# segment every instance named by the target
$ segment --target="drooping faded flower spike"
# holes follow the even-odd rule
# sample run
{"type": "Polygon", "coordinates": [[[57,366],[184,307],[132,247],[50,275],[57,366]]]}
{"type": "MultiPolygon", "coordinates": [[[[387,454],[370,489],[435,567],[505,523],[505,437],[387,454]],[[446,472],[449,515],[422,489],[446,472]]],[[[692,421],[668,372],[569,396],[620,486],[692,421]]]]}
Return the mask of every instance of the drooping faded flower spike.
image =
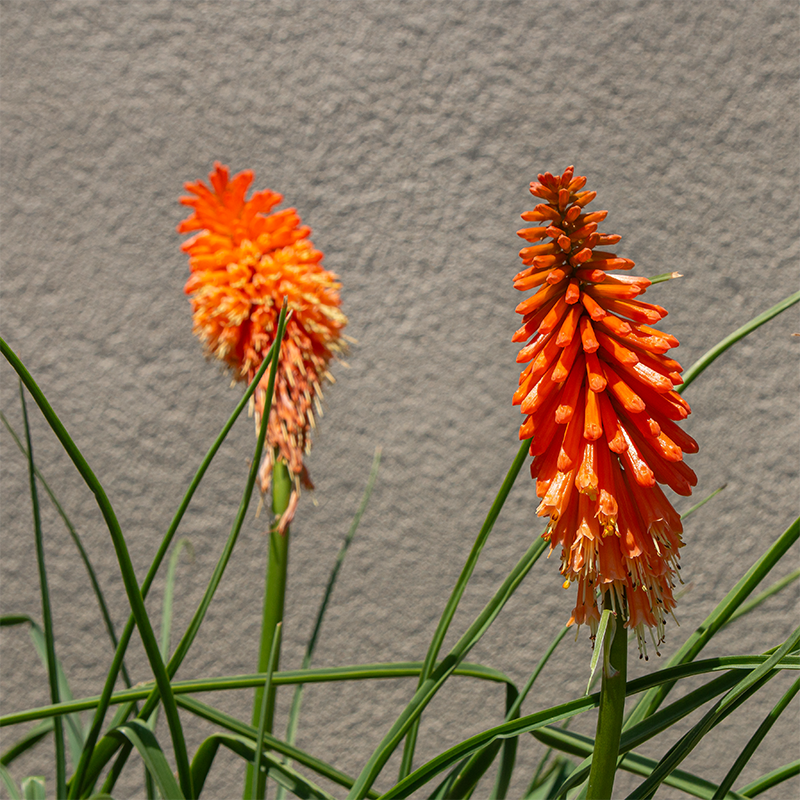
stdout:
{"type": "Polygon", "coordinates": [[[689,405],[673,388],[682,382],[680,364],[665,354],[679,343],[673,336],[651,327],[668,313],[662,308],[638,299],[651,282],[612,271],[632,269],[634,262],[601,248],[616,244],[622,237],[597,232],[608,212],[584,210],[597,193],[582,190],[587,181],[568,167],[560,177],[545,173],[529,189],[542,203],[521,217],[538,225],[518,232],[530,245],[519,252],[525,268],[514,277],[515,289],[537,291],[516,307],[524,320],[512,341],[527,341],[516,360],[526,364],[513,399],[525,416],[519,438],[531,438],[532,472],[541,501],[537,514],[551,518],[544,535],[553,548],[560,544],[565,587],[577,582],[577,602],[569,623],[588,624],[594,636],[600,617],[598,602],[606,592],[636,632],[642,653],[645,627],[650,629],[657,649],[664,638],[665,615],[674,608],[673,588],[682,540],[682,522],[658,484],[666,485],[681,495],[690,495],[697,476],[683,461],[683,453],[697,453],[697,443],[676,424],[690,413],[689,405]]]}
{"type": "MultiPolygon", "coordinates": [[[[341,311],[337,276],[321,267],[322,252],[316,251],[308,238],[310,232],[293,208],[270,213],[283,197],[270,190],[255,192],[248,201],[244,198],[254,176],[251,170],[241,172],[230,179],[228,168],[217,163],[209,176],[210,187],[201,181],[184,185],[191,196],[179,200],[194,210],[178,227],[180,233],[199,231],[181,247],[189,256],[191,275],[184,289],[192,303],[194,331],[203,343],[208,356],[218,358],[230,368],[236,381],[252,381],[273,340],[284,295],[291,314],[282,345],[273,403],[268,422],[266,454],[260,475],[263,492],[269,487],[273,449],[294,477],[295,491],[280,524],[284,527],[290,522],[297,504],[299,484],[312,487],[302,457],[310,450],[310,430],[315,424],[315,410],[321,415],[321,383],[334,380],[327,369],[331,359],[345,350],[342,331],[348,320],[341,311]]],[[[255,393],[255,419],[258,427],[263,412],[267,375],[255,393]]]]}

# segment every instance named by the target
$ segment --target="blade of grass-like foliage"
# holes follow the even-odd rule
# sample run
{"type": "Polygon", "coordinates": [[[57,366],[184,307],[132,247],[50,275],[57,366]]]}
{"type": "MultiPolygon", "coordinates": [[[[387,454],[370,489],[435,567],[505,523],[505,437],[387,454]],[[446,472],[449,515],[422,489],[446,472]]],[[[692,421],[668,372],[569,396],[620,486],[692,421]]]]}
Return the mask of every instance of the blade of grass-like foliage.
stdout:
{"type": "MultiPolygon", "coordinates": [[[[598,706],[599,702],[599,692],[587,697],[582,697],[488,729],[454,746],[420,767],[380,797],[384,800],[406,797],[429,782],[436,775],[454,765],[497,738],[504,738],[532,732],[540,728],[571,717],[598,706]]],[[[731,659],[727,657],[680,665],[627,682],[626,695],[632,695],[662,684],[670,683],[693,674],[702,674],[722,667],[723,661],[728,669],[734,664],[746,664],[748,669],[758,664],[758,669],[771,660],[773,656],[748,656],[731,659]]],[[[796,657],[783,655],[770,669],[799,668],[800,662],[796,657]]],[[[750,670],[748,678],[756,671],[750,670]]]]}
{"type": "MultiPolygon", "coordinates": [[[[336,557],[316,618],[313,630],[306,648],[301,668],[306,669],[310,667],[326,610],[342,564],[368,504],[377,478],[381,459],[381,447],[376,447],[371,469],[361,502],[353,519],[349,530],[336,557]]],[[[299,715],[303,691],[303,684],[298,684],[294,693],[288,719],[286,740],[292,745],[296,740],[297,730],[299,722],[299,715]]],[[[284,787],[280,787],[277,793],[277,800],[283,800],[285,793],[284,787]]]]}
{"type": "Polygon", "coordinates": [[[694,513],[721,492],[727,487],[727,483],[721,486],[706,497],[694,505],[680,516],[683,521],[684,520],[694,513]]]}
{"type": "MultiPolygon", "coordinates": [[[[212,461],[234,424],[249,401],[272,360],[274,344],[268,351],[257,373],[205,456],[193,478],[181,502],[149,568],[141,587],[142,597],[146,597],[193,496],[212,461]]],[[[85,773],[91,758],[117,677],[123,663],[124,655],[131,638],[135,625],[135,619],[132,614],[127,621],[122,633],[104,684],[103,693],[87,738],[87,743],[78,769],[70,782],[70,797],[78,796],[72,794],[74,785],[82,786],[85,773]]]]}
{"type": "MultiPolygon", "coordinates": [[[[74,526],[39,469],[35,466],[35,473],[38,480],[48,495],[55,508],[65,525],[70,536],[78,551],[88,575],[104,621],[105,626],[113,647],[117,648],[118,642],[108,608],[91,561],[74,526]]],[[[4,425],[22,453],[27,457],[27,452],[23,444],[3,413],[0,411],[0,421],[4,425]]],[[[131,687],[131,682],[127,669],[123,661],[121,669],[123,680],[126,686],[131,687]]]]}
{"type": "Polygon", "coordinates": [[[567,775],[572,771],[574,765],[571,761],[562,757],[557,757],[549,768],[539,775],[535,775],[522,800],[551,800],[567,775]]]}
{"type": "MultiPolygon", "coordinates": [[[[563,752],[580,757],[591,756],[595,739],[569,731],[547,727],[536,732],[536,738],[563,752]]],[[[712,800],[719,787],[715,784],[691,773],[676,769],[664,780],[665,784],[681,790],[690,795],[707,800],[712,800]]],[[[646,776],[650,775],[657,762],[653,759],[629,751],[620,761],[620,768],[637,775],[646,776]]],[[[725,800],[744,800],[743,795],[730,791],[719,796],[725,800]]],[[[554,797],[558,790],[554,790],[547,797],[554,797]]]]}
{"type": "Polygon", "coordinates": [[[779,592],[784,588],[789,585],[800,577],[800,569],[797,569],[783,578],[777,581],[771,586],[746,603],[743,603],[733,615],[729,618],[725,624],[727,626],[740,617],[748,613],[775,594],[779,592]]]}
{"type": "MultiPolygon", "coordinates": [[[[20,624],[28,624],[30,637],[39,658],[44,667],[48,669],[47,645],[44,633],[39,625],[29,615],[5,615],[0,618],[0,628],[20,624]]],[[[84,739],[83,730],[80,718],[77,713],[71,713],[66,718],[67,727],[66,732],[73,765],[77,764],[83,744],[84,739]]],[[[59,692],[59,702],[68,702],[74,700],[69,686],[66,675],[58,657],[55,663],[59,692]]]]}
{"type": "Polygon", "coordinates": [[[541,726],[547,725],[597,707],[600,695],[595,694],[589,697],[583,697],[507,723],[486,730],[450,748],[421,766],[381,796],[381,800],[388,800],[396,798],[405,798],[428,783],[435,776],[486,746],[498,738],[505,738],[531,732],[541,726]]]}
{"type": "Polygon", "coordinates": [[[732,786],[736,779],[770,729],[800,689],[800,680],[797,680],[790,688],[770,712],[750,739],[722,781],[718,790],[712,800],[721,800],[732,786]]]}
{"type": "Polygon", "coordinates": [[[796,649],[800,643],[800,628],[797,628],[789,638],[769,659],[746,676],[727,694],[686,734],[671,748],[646,780],[629,795],[629,800],[647,799],[653,795],[662,781],[694,748],[708,731],[741,704],[767,680],[775,674],[775,667],[785,655],[796,649]]]}
{"type": "MultiPolygon", "coordinates": [[[[522,704],[545,666],[557,647],[570,629],[564,627],[550,644],[521,691],[514,700],[505,717],[505,722],[518,718],[522,704]]],[[[459,768],[448,783],[448,787],[452,787],[454,782],[464,780],[461,775],[469,775],[476,767],[483,770],[478,777],[488,769],[496,754],[496,749],[490,745],[472,756],[464,762],[463,768],[459,768]]],[[[513,771],[514,761],[511,757],[502,759],[500,765],[491,797],[500,800],[505,798],[513,771]]],[[[507,739],[506,744],[518,741],[515,739],[507,739]]]]}
{"type": "Polygon", "coordinates": [[[171,629],[175,580],[179,557],[182,549],[186,548],[189,554],[190,559],[194,558],[193,548],[188,538],[182,537],[176,543],[168,565],[162,605],[162,616],[160,636],[160,648],[163,660],[167,662],[169,657],[171,629]]]}
{"type": "MultiPolygon", "coordinates": [[[[742,677],[734,672],[729,672],[700,687],[679,700],[663,708],[622,734],[620,741],[620,753],[625,753],[654,737],[694,711],[735,686],[742,677]]],[[[593,759],[592,751],[585,758],[560,785],[556,798],[565,797],[570,790],[581,785],[587,779],[593,759]]],[[[540,736],[541,730],[533,733],[535,738],[545,740],[548,735],[540,736]]]]}
{"type": "Polygon", "coordinates": [[[0,756],[0,765],[5,766],[11,764],[19,756],[26,752],[37,744],[43,738],[51,733],[53,729],[52,719],[41,720],[41,722],[32,728],[10,747],[0,756]]]}
{"type": "MultiPolygon", "coordinates": [[[[46,666],[51,700],[52,704],[59,704],[61,697],[58,676],[58,665],[55,649],[52,614],[46,570],[43,537],[37,491],[33,450],[23,384],[20,380],[19,386],[21,406],[26,439],[30,490],[33,514],[35,547],[42,607],[46,666]]],[[[66,793],[66,765],[63,723],[61,718],[54,718],[54,734],[57,796],[62,798],[66,793]]]]}
{"type": "MultiPolygon", "coordinates": [[[[337,800],[333,796],[292,769],[283,764],[276,758],[268,753],[264,753],[263,757],[267,764],[266,773],[299,798],[309,798],[313,800],[337,800]]],[[[202,754],[202,759],[197,766],[197,773],[204,781],[219,746],[223,745],[249,762],[253,764],[255,743],[253,739],[243,736],[227,734],[214,734],[201,745],[201,749],[206,748],[202,754]]]]}
{"type": "Polygon", "coordinates": [[[22,780],[21,787],[23,800],[47,800],[45,780],[44,776],[31,776],[22,780]]]}
{"type": "MultiPolygon", "coordinates": [[[[421,662],[400,662],[396,663],[350,666],[279,672],[273,676],[273,685],[294,685],[298,683],[310,683],[414,677],[418,677],[421,671],[421,662]]],[[[635,694],[659,685],[691,676],[726,670],[749,670],[763,663],[768,655],[742,655],[710,658],[680,665],[654,673],[650,677],[632,682],[629,694],[635,694]]],[[[175,696],[195,693],[253,688],[263,682],[263,674],[253,674],[173,681],[175,696]]],[[[0,728],[82,710],[96,708],[101,698],[95,696],[53,706],[45,706],[0,716],[0,728]]],[[[481,665],[462,662],[451,674],[513,685],[511,679],[496,670],[481,665]]],[[[112,696],[113,703],[125,703],[146,697],[152,692],[152,681],[145,685],[119,691],[112,696]]],[[[782,660],[779,667],[785,670],[800,670],[800,656],[790,655],[782,660]]],[[[447,662],[437,662],[437,669],[447,662]]]]}
{"type": "MultiPolygon", "coordinates": [[[[714,635],[730,618],[763,579],[788,550],[800,537],[800,518],[798,518],[787,529],[769,548],[735,585],[667,663],[668,667],[692,661],[714,635]]],[[[623,726],[623,731],[634,725],[655,711],[675,684],[665,684],[647,693],[635,706],[623,726]]]]}
{"type": "Polygon", "coordinates": [[[2,764],[0,764],[0,778],[8,793],[10,800],[21,800],[21,795],[8,769],[2,764]]]}
{"type": "MultiPolygon", "coordinates": [[[[517,739],[510,738],[505,740],[497,740],[485,748],[459,764],[443,782],[439,785],[431,796],[431,800],[461,800],[461,798],[470,798],[476,789],[478,783],[489,768],[502,748],[501,767],[510,773],[515,763],[517,739]]],[[[504,719],[514,718],[511,712],[519,695],[515,687],[506,685],[506,710],[504,719]]],[[[493,792],[492,797],[497,797],[493,792]]]]}
{"type": "MultiPolygon", "coordinates": [[[[65,720],[67,724],[67,742],[73,766],[77,764],[81,756],[84,738],[82,721],[78,714],[68,714],[65,720]]],[[[43,630],[31,619],[29,632],[34,647],[46,669],[47,665],[47,643],[43,630]]],[[[60,660],[56,657],[56,677],[58,684],[59,702],[68,702],[73,699],[72,691],[69,687],[66,674],[60,660]]]]}
{"type": "Polygon", "coordinates": [[[744,325],[732,333],[708,351],[688,369],[683,377],[684,381],[675,391],[682,392],[715,360],[734,344],[773,318],[800,301],[800,292],[796,292],[766,311],[752,319],[744,325]]]}
{"type": "MultiPolygon", "coordinates": [[[[366,764],[349,795],[347,800],[361,800],[371,786],[397,745],[448,677],[487,630],[518,586],[549,544],[538,538],[528,549],[506,578],[500,588],[441,663],[421,685],[409,703],[384,737],[366,764]]],[[[423,675],[425,670],[423,662],[423,675]]]]}
{"type": "MultiPolygon", "coordinates": [[[[188,757],[180,721],[165,669],[159,653],[155,636],[142,597],[124,537],[112,506],[102,486],[33,378],[16,355],[2,338],[0,338],[0,351],[12,366],[39,407],[44,417],[94,495],[110,533],[126,592],[142,641],[151,668],[161,691],[179,771],[183,782],[190,780],[188,757]]],[[[28,442],[29,462],[32,448],[28,442]]]]}
{"type": "MultiPolygon", "coordinates": [[[[273,685],[295,685],[299,683],[310,683],[418,677],[421,671],[422,662],[398,662],[386,664],[373,664],[278,672],[273,677],[273,685]]],[[[263,683],[263,673],[195,679],[173,682],[174,694],[183,694],[252,688],[263,683]]],[[[0,728],[10,725],[98,707],[101,697],[96,696],[50,706],[42,707],[0,716],[0,728]]],[[[482,665],[463,662],[453,671],[455,675],[514,685],[509,677],[498,671],[482,665]]],[[[112,694],[111,702],[125,704],[134,700],[146,698],[152,692],[153,682],[112,694]]],[[[735,659],[723,668],[741,668],[741,663],[752,664],[756,657],[745,657],[751,661],[741,662],[735,659]]],[[[796,662],[800,669],[800,658],[796,662]]],[[[712,663],[717,664],[719,660],[715,659],[712,663]]]]}
{"type": "Polygon", "coordinates": [[[268,700],[272,686],[273,675],[280,650],[280,644],[282,628],[282,621],[276,624],[270,649],[260,711],[259,712],[259,727],[253,765],[255,776],[255,800],[263,800],[266,796],[266,770],[262,771],[262,761],[264,757],[264,736],[267,731],[267,714],[268,700]]]}
{"type": "MultiPolygon", "coordinates": [[[[265,745],[276,752],[289,757],[298,763],[313,770],[318,774],[348,789],[352,786],[354,779],[323,761],[294,746],[290,745],[267,733],[264,737],[265,745]]],[[[257,732],[254,727],[204,703],[188,697],[183,697],[179,699],[180,705],[197,716],[238,735],[254,741],[257,736],[257,732]]],[[[210,759],[213,760],[213,754],[205,753],[197,763],[200,771],[210,769],[210,759]]],[[[378,792],[370,791],[368,798],[377,798],[378,792]]],[[[195,761],[201,755],[199,749],[195,761]]]]}
{"type": "Polygon", "coordinates": [[[120,726],[112,731],[111,735],[122,738],[130,742],[138,751],[148,771],[153,777],[162,797],[170,800],[184,798],[180,788],[159,745],[154,733],[142,722],[137,720],[133,720],[120,726]]]}
{"type": "Polygon", "coordinates": [[[752,798],[797,775],[800,774],[800,758],[768,773],[744,787],[740,793],[746,797],[752,798]]]}
{"type": "MultiPolygon", "coordinates": [[[[529,439],[522,443],[481,528],[441,616],[425,658],[418,686],[419,691],[431,675],[442,644],[479,557],[527,456],[530,443],[529,439]]],[[[408,728],[399,773],[399,781],[412,770],[414,752],[420,722],[416,717],[408,728]]]]}
{"type": "MultiPolygon", "coordinates": [[[[502,745],[498,771],[491,797],[495,800],[502,800],[507,793],[515,767],[518,742],[516,736],[504,741],[502,745]]],[[[507,686],[507,698],[506,702],[507,708],[505,719],[508,720],[518,718],[519,712],[513,710],[520,707],[516,704],[519,697],[519,691],[512,694],[507,686]]],[[[487,769],[494,759],[486,756],[487,769]]],[[[474,788],[469,797],[474,793],[474,788]]]]}
{"type": "MultiPolygon", "coordinates": [[[[223,576],[244,522],[253,492],[266,437],[267,424],[273,397],[281,344],[284,335],[287,317],[287,302],[285,298],[278,321],[271,361],[267,388],[265,394],[264,411],[255,449],[242,498],[230,533],[199,606],[167,665],[165,671],[169,678],[173,677],[192,645],[223,576]]],[[[95,754],[86,771],[92,783],[97,774],[117,750],[116,745],[105,737],[97,745],[95,754]]],[[[160,684],[151,692],[138,716],[139,719],[147,719],[156,706],[162,693],[162,688],[160,684]]],[[[111,780],[106,780],[102,790],[110,792],[113,787],[113,775],[111,780]]],[[[123,761],[131,749],[125,746],[120,757],[123,761]]],[[[171,687],[167,687],[171,697],[171,687]]],[[[187,781],[192,776],[186,775],[187,781]]]]}
{"type": "MultiPolygon", "coordinates": [[[[191,558],[193,558],[193,550],[188,538],[184,537],[177,541],[169,560],[162,603],[162,616],[160,634],[160,650],[162,658],[166,664],[169,658],[171,626],[173,614],[173,604],[175,577],[181,550],[185,547],[189,552],[191,558]]],[[[148,799],[154,798],[155,786],[153,775],[145,769],[146,794],[148,799]]],[[[159,707],[156,707],[147,722],[149,728],[155,731],[159,707]]]]}

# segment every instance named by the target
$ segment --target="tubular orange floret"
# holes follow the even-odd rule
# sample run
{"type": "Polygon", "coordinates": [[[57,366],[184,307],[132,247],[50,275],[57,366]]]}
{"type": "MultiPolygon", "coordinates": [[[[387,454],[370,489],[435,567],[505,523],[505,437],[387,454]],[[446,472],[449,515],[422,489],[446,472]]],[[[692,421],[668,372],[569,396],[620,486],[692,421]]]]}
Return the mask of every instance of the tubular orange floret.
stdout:
{"type": "Polygon", "coordinates": [[[595,631],[604,592],[622,610],[644,653],[644,630],[650,628],[657,649],[663,638],[665,616],[674,606],[673,592],[682,531],[680,520],[658,484],[687,495],[697,480],[683,456],[697,451],[697,443],[674,422],[687,416],[691,408],[673,388],[682,382],[680,363],[664,355],[679,342],[672,336],[649,326],[668,314],[664,308],[638,299],[652,283],[645,278],[609,272],[634,268],[634,262],[602,248],[618,244],[620,236],[597,231],[608,212],[586,210],[596,193],[582,189],[587,181],[570,167],[561,176],[543,172],[531,186],[532,194],[544,201],[521,217],[540,226],[520,230],[519,235],[533,245],[520,251],[525,268],[514,277],[516,289],[538,291],[517,306],[524,322],[512,340],[526,343],[516,359],[526,365],[513,399],[525,415],[519,438],[531,440],[532,472],[541,501],[536,514],[551,518],[544,537],[562,548],[562,571],[567,584],[578,583],[578,599],[569,624],[587,624],[595,631]]]}
{"type": "MultiPolygon", "coordinates": [[[[219,359],[230,368],[236,381],[252,381],[272,343],[284,295],[291,313],[282,345],[273,403],[268,419],[265,457],[259,474],[263,491],[268,487],[273,450],[288,467],[295,481],[294,495],[280,523],[285,527],[296,505],[299,485],[312,486],[302,460],[311,445],[310,432],[321,409],[321,384],[331,379],[328,369],[331,360],[346,349],[341,332],[348,321],[341,311],[337,276],[321,267],[322,254],[309,242],[310,228],[302,225],[294,208],[270,213],[283,197],[269,190],[254,192],[248,201],[244,198],[254,178],[252,171],[246,170],[231,178],[227,168],[217,163],[209,176],[210,187],[201,181],[185,184],[190,195],[179,200],[193,211],[178,227],[179,233],[197,232],[181,246],[188,255],[191,274],[184,288],[192,303],[194,331],[204,345],[207,356],[219,359]]],[[[254,394],[254,407],[257,426],[263,413],[267,381],[266,375],[254,394]]]]}

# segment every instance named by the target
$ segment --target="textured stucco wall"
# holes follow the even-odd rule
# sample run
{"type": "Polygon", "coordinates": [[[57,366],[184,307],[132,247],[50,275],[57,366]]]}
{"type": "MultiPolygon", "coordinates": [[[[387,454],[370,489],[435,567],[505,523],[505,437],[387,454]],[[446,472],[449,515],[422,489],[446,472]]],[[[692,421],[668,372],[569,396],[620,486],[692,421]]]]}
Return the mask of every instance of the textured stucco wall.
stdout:
{"type": "MultiPolygon", "coordinates": [[[[214,160],[256,171],[256,186],[280,190],[310,226],[328,267],[340,275],[354,346],[346,368],[339,364],[309,464],[318,492],[303,499],[293,530],[283,665],[298,667],[328,571],[360,496],[375,445],[384,447],[381,477],[332,599],[315,663],[325,665],[421,658],[452,584],[517,447],[518,411],[509,405],[518,372],[514,357],[518,214],[533,205],[526,185],[540,171],[575,164],[610,214],[605,229],[624,235],[618,248],[644,276],[677,269],[686,277],[651,289],[647,297],[671,309],[665,326],[683,342],[677,356],[687,366],[720,338],[797,288],[798,4],[779,0],[744,2],[322,2],[4,2],[2,9],[2,334],[25,362],[104,483],[121,522],[141,577],[190,478],[239,396],[192,338],[189,305],[181,291],[188,271],[175,230],[183,181],[205,177],[214,160]]],[[[683,575],[689,587],[663,652],[668,657],[798,511],[797,314],[792,310],[725,355],[686,393],[695,410],[686,427],[699,441],[697,499],[727,481],[727,490],[687,523],[683,575]]],[[[180,677],[250,672],[256,661],[267,521],[250,515],[229,569],[180,677]]],[[[355,774],[412,691],[412,682],[310,687],[306,693],[299,745],[355,774]]],[[[78,558],[55,512],[42,504],[59,651],[77,697],[98,693],[110,652],[78,558]]],[[[175,630],[179,635],[197,604],[229,530],[253,446],[252,422],[242,420],[220,453],[182,526],[196,556],[179,567],[175,630]]],[[[469,659],[494,665],[522,683],[573,607],[552,559],[536,567],[469,659]]],[[[40,616],[25,462],[2,430],[2,611],[40,616]]],[[[113,551],[92,497],[34,409],[33,430],[36,460],[83,536],[119,626],[127,608],[113,551]]],[[[447,641],[461,633],[540,529],[533,483],[522,477],[496,526],[447,641]]],[[[421,729],[421,759],[502,719],[502,691],[460,679],[433,701],[421,729]]],[[[783,675],[754,703],[722,723],[683,766],[719,781],[751,731],[789,684],[783,675]]],[[[797,623],[798,593],[790,589],[717,639],[708,654],[760,651],[782,640],[797,623]]],[[[3,710],[47,702],[46,678],[23,631],[2,631],[3,710]]],[[[567,638],[524,708],[529,712],[584,690],[590,652],[585,630],[576,644],[567,638]]],[[[741,777],[746,782],[798,755],[797,707],[783,717],[741,777]]],[[[222,799],[241,793],[237,760],[222,755],[207,792],[222,799]]],[[[0,364],[0,409],[21,429],[15,373],[0,364]]],[[[541,750],[529,737],[520,741],[517,797],[541,750]]],[[[16,776],[47,771],[52,751],[43,745],[11,770],[16,776]]],[[[245,717],[250,695],[230,693],[212,702],[245,717]]],[[[138,642],[128,658],[136,681],[149,674],[138,642]]],[[[119,798],[142,793],[135,768],[118,787],[119,798]]],[[[797,566],[796,548],[770,579],[797,566]]],[[[192,749],[211,728],[191,726],[192,749]]],[[[163,582],[147,603],[157,616],[163,582]]],[[[770,797],[796,794],[797,780],[770,797]]],[[[637,781],[621,778],[620,797],[637,781]]]]}

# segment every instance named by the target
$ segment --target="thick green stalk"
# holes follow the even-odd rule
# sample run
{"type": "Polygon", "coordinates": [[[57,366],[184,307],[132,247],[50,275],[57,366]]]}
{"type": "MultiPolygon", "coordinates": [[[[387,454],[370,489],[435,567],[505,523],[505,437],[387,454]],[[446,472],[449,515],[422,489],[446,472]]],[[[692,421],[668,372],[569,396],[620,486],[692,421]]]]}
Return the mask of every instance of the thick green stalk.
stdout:
{"type": "MultiPolygon", "coordinates": [[[[262,616],[262,625],[258,666],[258,673],[266,673],[270,665],[270,655],[276,628],[283,621],[289,549],[289,526],[282,533],[279,527],[280,519],[288,507],[292,489],[292,482],[287,465],[277,459],[275,452],[272,476],[272,507],[274,518],[270,533],[268,559],[262,616]]],[[[273,732],[276,688],[272,685],[267,693],[265,729],[269,734],[273,732]]],[[[265,687],[261,686],[255,689],[252,718],[253,726],[258,728],[265,687]]],[[[248,763],[243,798],[247,800],[255,796],[255,771],[248,763]]],[[[278,651],[275,655],[275,669],[279,664],[281,642],[277,643],[278,651]]]]}
{"type": "Polygon", "coordinates": [[[612,796],[612,791],[617,764],[626,692],[627,654],[627,637],[622,618],[617,616],[615,629],[604,665],[601,687],[600,702],[592,764],[588,782],[587,795],[588,800],[609,800],[612,796]]]}

